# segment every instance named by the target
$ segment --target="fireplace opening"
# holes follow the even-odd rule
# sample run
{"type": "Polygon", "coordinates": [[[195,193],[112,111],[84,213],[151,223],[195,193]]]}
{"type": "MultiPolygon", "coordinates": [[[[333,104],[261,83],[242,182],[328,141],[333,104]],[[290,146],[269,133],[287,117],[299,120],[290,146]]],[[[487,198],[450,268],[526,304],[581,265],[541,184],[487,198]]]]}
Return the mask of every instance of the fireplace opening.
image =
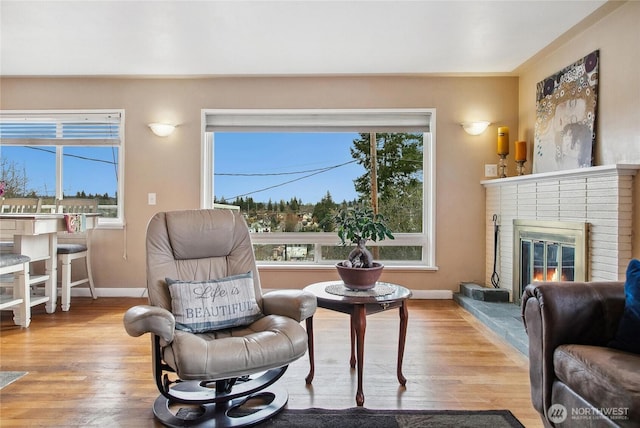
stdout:
{"type": "Polygon", "coordinates": [[[519,303],[525,285],[537,281],[587,281],[587,249],[588,223],[529,220],[514,220],[514,292],[514,302],[519,303]]]}

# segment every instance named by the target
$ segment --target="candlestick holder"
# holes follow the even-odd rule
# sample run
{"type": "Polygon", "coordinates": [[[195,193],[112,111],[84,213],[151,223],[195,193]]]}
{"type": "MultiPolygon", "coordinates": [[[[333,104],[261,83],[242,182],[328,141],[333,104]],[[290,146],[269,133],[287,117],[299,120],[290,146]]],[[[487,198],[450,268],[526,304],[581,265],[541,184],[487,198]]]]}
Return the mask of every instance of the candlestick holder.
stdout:
{"type": "Polygon", "coordinates": [[[525,175],[524,166],[526,160],[516,160],[516,172],[518,176],[525,175]]]}
{"type": "Polygon", "coordinates": [[[506,163],[506,159],[507,155],[505,154],[499,154],[498,171],[498,177],[501,178],[505,178],[507,177],[506,172],[507,165],[506,163]]]}

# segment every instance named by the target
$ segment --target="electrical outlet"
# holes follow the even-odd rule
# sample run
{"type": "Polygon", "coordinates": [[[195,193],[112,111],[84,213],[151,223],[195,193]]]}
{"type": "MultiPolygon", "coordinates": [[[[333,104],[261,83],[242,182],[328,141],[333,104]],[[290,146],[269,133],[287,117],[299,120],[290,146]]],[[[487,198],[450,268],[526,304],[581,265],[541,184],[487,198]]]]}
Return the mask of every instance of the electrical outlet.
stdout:
{"type": "Polygon", "coordinates": [[[497,164],[485,164],[485,177],[497,177],[498,173],[497,166],[497,164]]]}
{"type": "Polygon", "coordinates": [[[148,205],[156,205],[156,193],[148,193],[148,205]]]}

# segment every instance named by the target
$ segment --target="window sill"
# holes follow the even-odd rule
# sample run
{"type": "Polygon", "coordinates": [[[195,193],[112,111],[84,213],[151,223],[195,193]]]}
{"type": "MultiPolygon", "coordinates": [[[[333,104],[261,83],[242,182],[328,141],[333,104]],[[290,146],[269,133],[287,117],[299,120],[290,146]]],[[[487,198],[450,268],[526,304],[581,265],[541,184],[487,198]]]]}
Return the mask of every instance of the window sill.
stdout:
{"type": "MultiPolygon", "coordinates": [[[[283,271],[299,270],[314,271],[318,271],[335,270],[335,266],[331,264],[277,264],[273,263],[263,264],[257,263],[258,270],[283,271]]],[[[385,265],[386,270],[401,272],[402,271],[416,271],[435,272],[439,270],[438,266],[415,265],[385,265]]]]}

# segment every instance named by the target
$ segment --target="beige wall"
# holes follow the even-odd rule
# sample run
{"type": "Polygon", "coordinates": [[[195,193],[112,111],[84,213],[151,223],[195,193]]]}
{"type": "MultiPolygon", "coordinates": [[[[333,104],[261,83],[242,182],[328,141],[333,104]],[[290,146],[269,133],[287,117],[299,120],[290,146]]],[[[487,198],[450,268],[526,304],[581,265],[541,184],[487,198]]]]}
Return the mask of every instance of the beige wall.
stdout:
{"type": "MultiPolygon", "coordinates": [[[[640,43],[640,2],[611,2],[569,35],[561,38],[518,70],[519,77],[363,77],[150,79],[70,78],[4,78],[0,80],[0,109],[53,109],[122,108],[126,110],[125,230],[99,230],[95,235],[94,273],[98,287],[145,287],[144,237],[147,220],[157,211],[199,207],[200,111],[207,108],[437,108],[436,137],[436,256],[437,272],[408,272],[387,270],[383,279],[401,282],[416,290],[457,290],[459,281],[481,280],[485,277],[484,192],[479,182],[483,179],[484,164],[496,162],[495,137],[497,125],[510,126],[512,136],[532,142],[535,117],[535,85],[539,81],[595,49],[600,49],[600,89],[596,163],[640,162],[640,50],[636,49],[640,43]],[[473,138],[462,131],[458,122],[475,119],[489,119],[493,124],[483,135],[473,138]],[[166,140],[155,137],[145,125],[155,120],[180,123],[178,130],[166,140]],[[147,192],[157,192],[158,205],[147,206],[147,192]]],[[[302,287],[310,281],[338,278],[332,270],[288,271],[264,269],[262,275],[264,288],[302,287]]],[[[640,246],[637,234],[634,239],[634,256],[640,256],[640,246]]],[[[640,229],[640,214],[634,212],[634,230],[640,229]]],[[[636,180],[635,196],[640,198],[640,180],[636,180]]],[[[511,164],[509,174],[515,173],[511,164]]]]}
{"type": "MultiPolygon", "coordinates": [[[[531,60],[519,70],[519,138],[533,142],[535,119],[535,89],[538,82],[598,48],[600,52],[600,71],[595,156],[595,165],[605,165],[619,163],[640,163],[640,48],[640,2],[611,2],[595,13],[593,17],[531,60]]],[[[634,232],[633,243],[633,257],[640,257],[640,235],[634,232]]],[[[635,209],[633,231],[640,230],[640,210],[635,209]]],[[[635,179],[634,194],[636,205],[640,197],[640,179],[635,179]]]]}
{"type": "MultiPolygon", "coordinates": [[[[126,116],[125,204],[126,230],[98,230],[94,235],[94,274],[98,287],[145,287],[144,237],[147,221],[157,211],[199,207],[201,116],[202,108],[436,108],[436,252],[437,272],[407,272],[387,270],[382,279],[400,282],[416,290],[457,290],[460,281],[481,280],[484,276],[484,192],[480,184],[486,163],[496,163],[495,138],[497,124],[510,126],[514,135],[517,131],[518,79],[514,77],[400,77],[246,78],[167,79],[53,78],[5,78],[0,81],[2,88],[0,103],[1,109],[51,109],[124,108],[126,116]],[[486,119],[494,123],[485,134],[473,138],[462,131],[460,121],[486,119]],[[170,138],[161,139],[153,135],[145,124],[156,121],[167,121],[181,124],[170,138]],[[147,206],[147,192],[157,192],[157,206],[147,206]]],[[[265,270],[261,274],[264,288],[283,288],[302,287],[311,281],[338,278],[333,270],[314,270],[310,272],[265,270]]]]}

